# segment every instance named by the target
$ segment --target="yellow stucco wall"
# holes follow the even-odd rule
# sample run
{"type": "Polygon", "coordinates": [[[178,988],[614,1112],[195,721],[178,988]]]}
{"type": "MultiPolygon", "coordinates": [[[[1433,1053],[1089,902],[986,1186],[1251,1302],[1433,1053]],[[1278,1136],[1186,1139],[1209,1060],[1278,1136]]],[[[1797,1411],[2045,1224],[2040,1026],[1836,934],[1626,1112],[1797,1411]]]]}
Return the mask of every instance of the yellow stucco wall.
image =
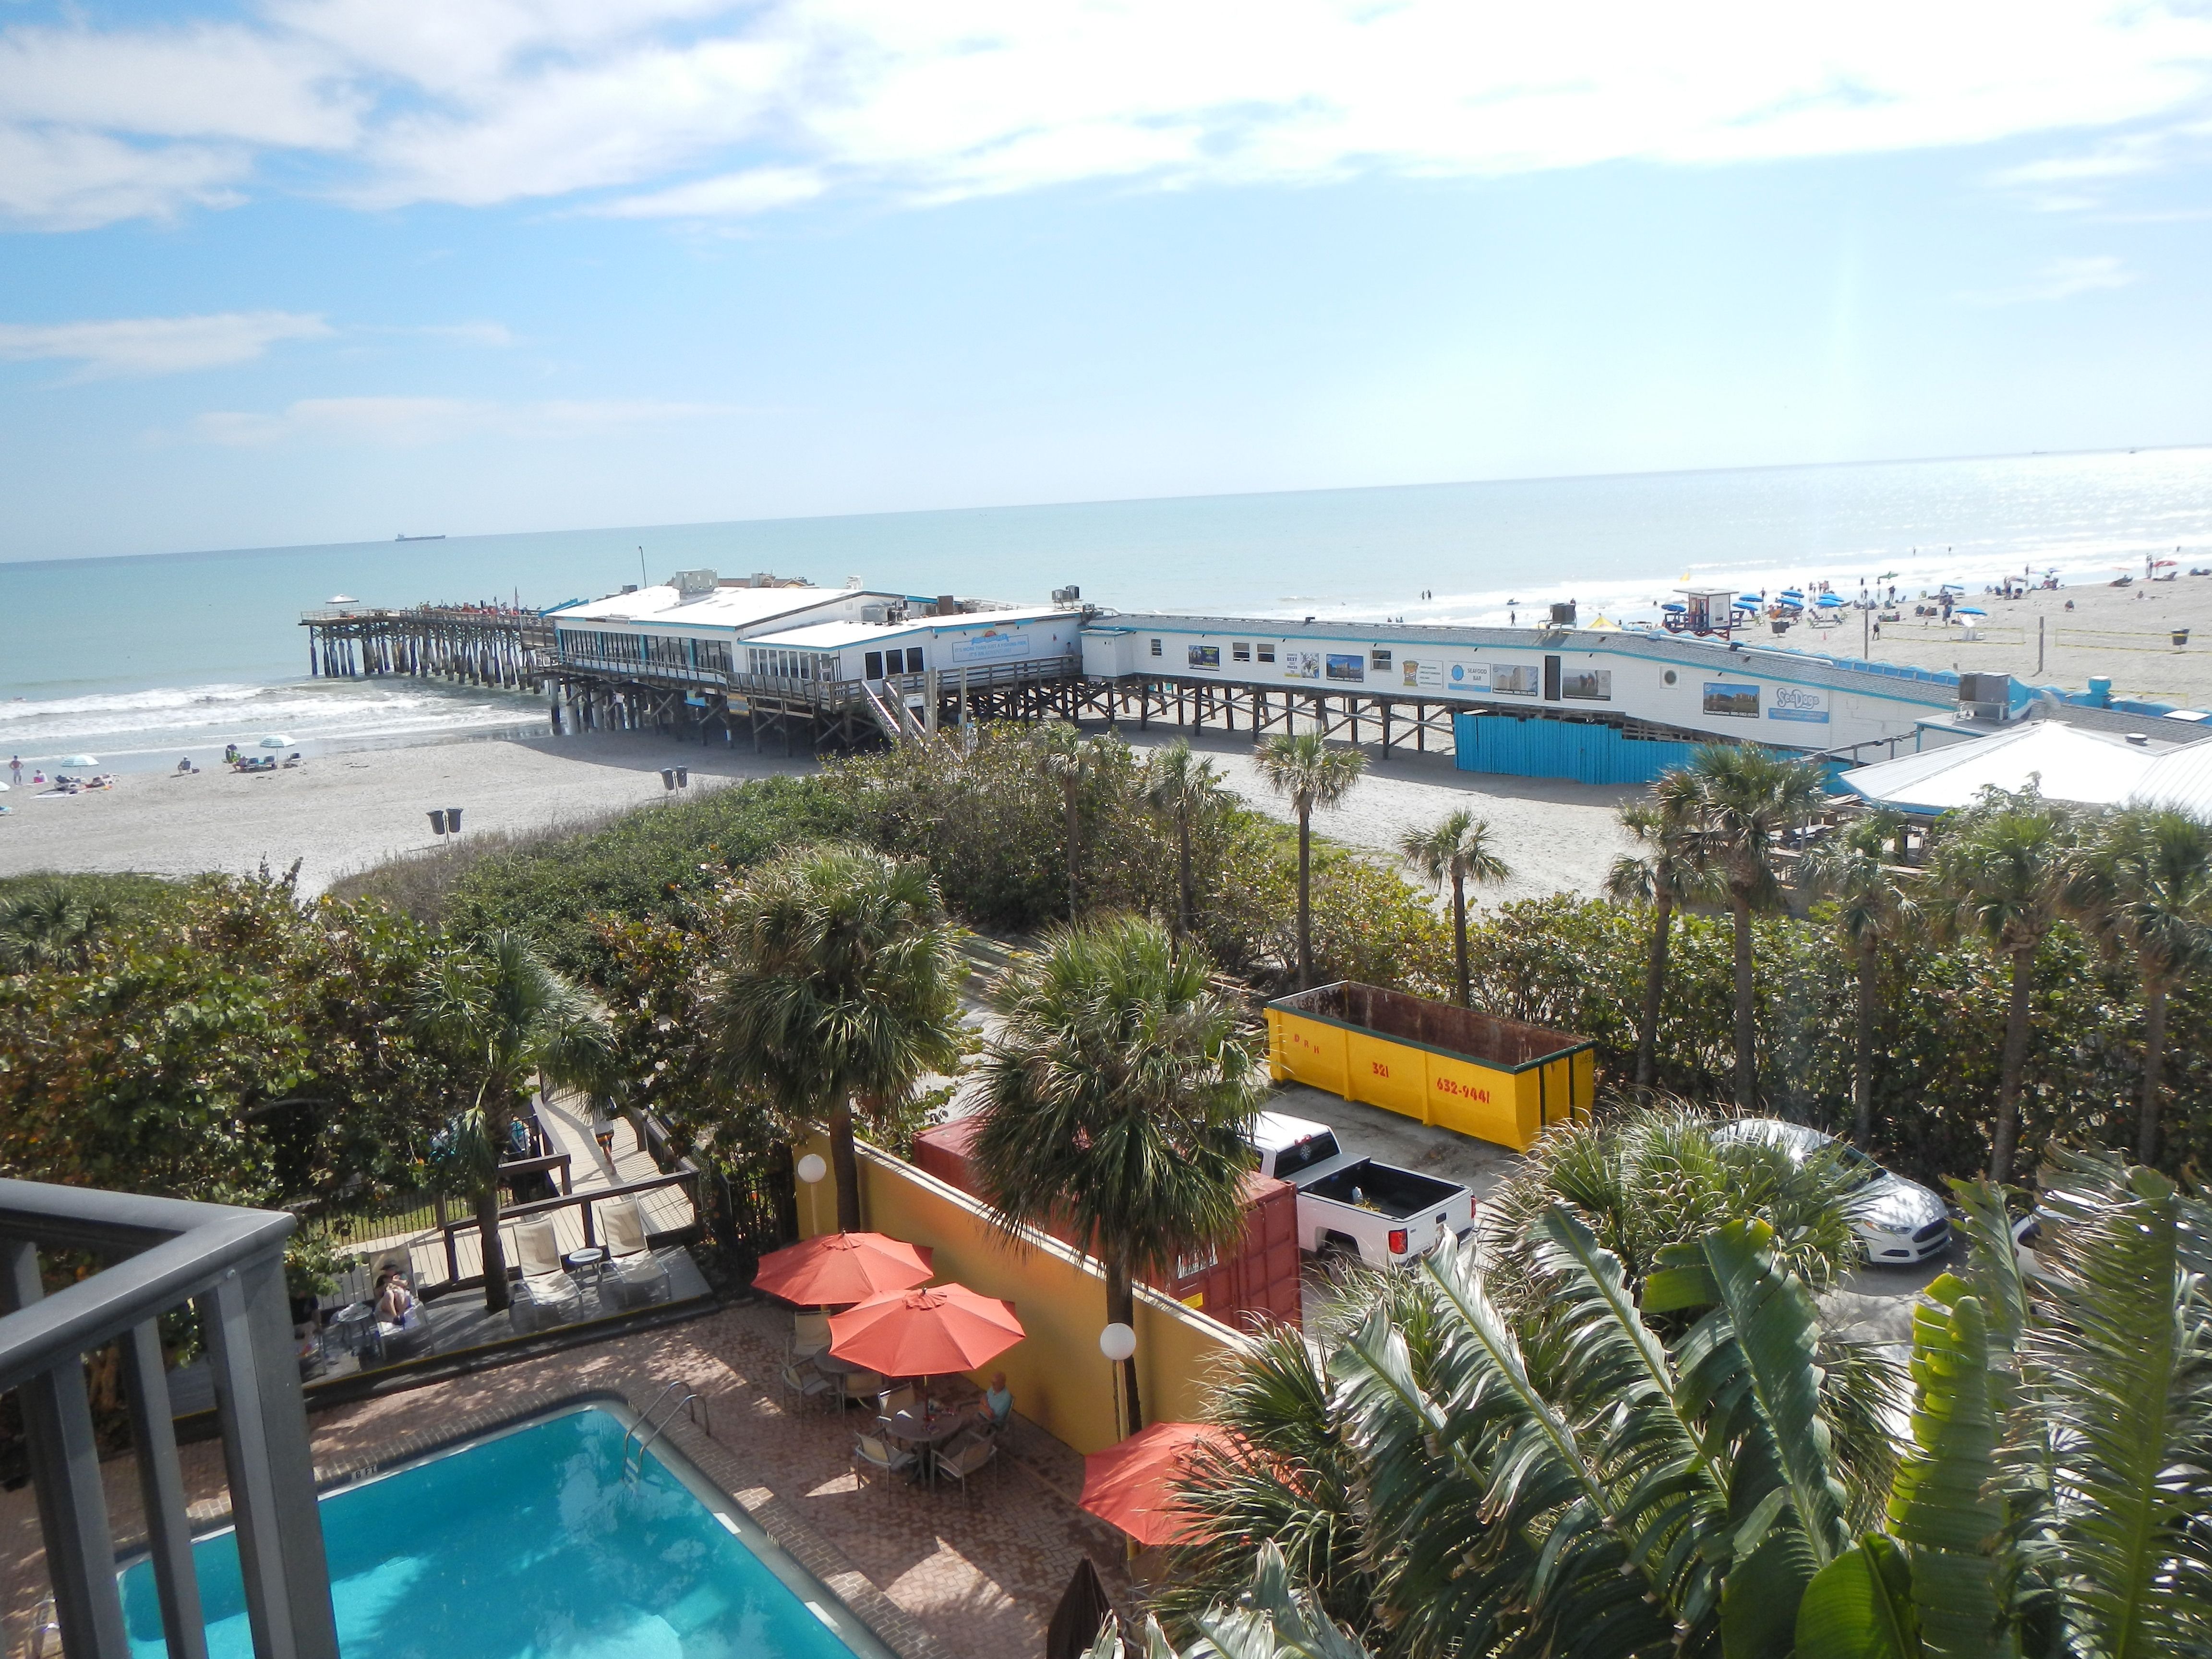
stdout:
{"type": "MultiPolygon", "coordinates": [[[[1097,1345],[1106,1320],[1104,1279],[1090,1259],[1056,1240],[1033,1234],[1019,1243],[1006,1237],[976,1200],[909,1164],[863,1145],[860,1162],[863,1226],[933,1249],[936,1279],[1012,1302],[1028,1336],[973,1378],[981,1385],[992,1370],[1004,1369],[1020,1412],[1080,1452],[1103,1449],[1116,1439],[1113,1370],[1097,1345]]],[[[1239,1334],[1217,1321],[1139,1285],[1135,1326],[1141,1404],[1146,1422],[1195,1420],[1207,1395],[1206,1378],[1243,1340],[1239,1334]]],[[[802,1231],[808,1234],[835,1230],[834,1177],[825,1177],[814,1195],[801,1188],[799,1208],[802,1231]]],[[[807,1149],[828,1158],[827,1140],[816,1139],[807,1149]]]]}

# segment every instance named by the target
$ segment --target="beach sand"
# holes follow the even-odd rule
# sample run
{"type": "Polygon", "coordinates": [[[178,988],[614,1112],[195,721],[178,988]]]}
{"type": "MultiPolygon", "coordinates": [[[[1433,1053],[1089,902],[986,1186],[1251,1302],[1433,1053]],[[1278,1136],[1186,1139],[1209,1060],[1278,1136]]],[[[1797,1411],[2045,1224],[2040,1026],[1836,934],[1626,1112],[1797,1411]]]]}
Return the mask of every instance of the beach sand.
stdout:
{"type": "Polygon", "coordinates": [[[319,892],[341,874],[437,844],[427,814],[431,809],[463,808],[463,835],[530,831],[663,800],[662,767],[688,766],[693,792],[732,780],[811,769],[809,762],[684,743],[650,734],[592,732],[562,738],[491,738],[343,752],[313,758],[302,769],[246,775],[210,768],[196,775],[124,774],[112,789],[68,797],[37,797],[26,787],[0,797],[14,811],[0,819],[0,876],[43,869],[184,874],[209,871],[248,873],[264,861],[278,872],[299,859],[302,891],[319,892]]]}
{"type": "Polygon", "coordinates": [[[2082,690],[2092,676],[2111,678],[2115,694],[2155,698],[2192,708],[2212,708],[2212,578],[2184,576],[2118,590],[2103,585],[2069,586],[2011,600],[1970,592],[1958,603],[1987,611],[1971,641],[1960,623],[1913,617],[1916,599],[1902,602],[1903,620],[1881,625],[1881,638],[1871,641],[1861,612],[1850,610],[1833,629],[1820,629],[1801,623],[1778,638],[1761,623],[1759,638],[1780,646],[1940,670],[2010,673],[2017,681],[2082,690]],[[2172,629],[2191,629],[2190,644],[2176,648],[2169,637],[2172,629]],[[2038,671],[2039,629],[2043,666],[2038,671]]]}

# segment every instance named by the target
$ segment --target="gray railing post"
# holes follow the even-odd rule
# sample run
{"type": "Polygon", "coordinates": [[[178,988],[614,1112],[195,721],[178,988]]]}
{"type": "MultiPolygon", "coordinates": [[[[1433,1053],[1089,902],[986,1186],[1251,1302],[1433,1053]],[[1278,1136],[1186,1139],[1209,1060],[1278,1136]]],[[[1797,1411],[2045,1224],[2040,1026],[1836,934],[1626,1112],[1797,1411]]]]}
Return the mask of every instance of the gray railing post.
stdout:
{"type": "Polygon", "coordinates": [[[205,1659],[207,1650],[203,1612],[192,1553],[192,1542],[173,1431],[173,1410],[156,1318],[137,1324],[120,1343],[149,1550],[169,1659],[205,1659]]]}
{"type": "Polygon", "coordinates": [[[312,1460],[280,1255],[244,1262],[227,1273],[198,1303],[208,1335],[248,1616],[258,1659],[337,1659],[337,1646],[312,1460]]]}
{"type": "MultiPolygon", "coordinates": [[[[47,1556],[47,1569],[64,1648],[72,1659],[128,1659],[129,1650],[115,1572],[112,1536],[82,1362],[72,1356],[26,1379],[17,1386],[27,1455],[47,1556]]],[[[4,1272],[0,1272],[0,1312],[21,1311],[44,1299],[37,1249],[30,1240],[3,1239],[4,1272]]]]}

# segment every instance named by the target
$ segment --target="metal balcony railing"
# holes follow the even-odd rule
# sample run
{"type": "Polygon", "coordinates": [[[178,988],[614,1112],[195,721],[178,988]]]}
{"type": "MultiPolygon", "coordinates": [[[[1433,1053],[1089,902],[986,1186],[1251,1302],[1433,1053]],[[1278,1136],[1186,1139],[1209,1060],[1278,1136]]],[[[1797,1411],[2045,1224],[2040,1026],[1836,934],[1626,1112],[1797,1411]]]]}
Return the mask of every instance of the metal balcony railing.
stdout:
{"type": "Polygon", "coordinates": [[[130,1650],[82,1357],[119,1339],[151,1559],[169,1659],[206,1659],[205,1635],[157,1320],[186,1301],[198,1307],[212,1370],[251,1635],[257,1659],[337,1659],[337,1643],[282,1260],[291,1215],[67,1187],[0,1180],[0,1389],[18,1389],[57,1620],[69,1659],[128,1659],[130,1650]],[[100,1270],[48,1296],[42,1290],[40,1249],[85,1251],[101,1260],[100,1270]]]}

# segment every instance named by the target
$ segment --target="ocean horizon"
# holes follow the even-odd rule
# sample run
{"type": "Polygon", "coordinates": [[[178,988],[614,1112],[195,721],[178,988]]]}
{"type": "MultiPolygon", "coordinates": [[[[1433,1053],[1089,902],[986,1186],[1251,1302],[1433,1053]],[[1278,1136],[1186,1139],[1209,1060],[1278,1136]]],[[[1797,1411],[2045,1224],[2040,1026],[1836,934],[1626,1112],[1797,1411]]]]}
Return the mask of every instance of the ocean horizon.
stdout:
{"type": "Polygon", "coordinates": [[[32,763],[90,751],[111,769],[140,769],[274,734],[324,750],[507,730],[542,719],[537,698],[403,680],[313,681],[299,614],[341,593],[373,605],[496,599],[544,607],[700,566],[933,593],[1036,601],[1066,584],[1115,610],[1497,623],[1553,599],[1575,599],[1584,617],[1647,618],[1677,583],[1713,580],[1756,590],[1828,581],[1839,594],[1894,582],[1905,592],[2045,571],[2070,584],[2136,571],[2153,555],[2203,563],[2212,539],[2212,446],[1327,489],[471,536],[448,538],[0,562],[0,751],[32,763]]]}

